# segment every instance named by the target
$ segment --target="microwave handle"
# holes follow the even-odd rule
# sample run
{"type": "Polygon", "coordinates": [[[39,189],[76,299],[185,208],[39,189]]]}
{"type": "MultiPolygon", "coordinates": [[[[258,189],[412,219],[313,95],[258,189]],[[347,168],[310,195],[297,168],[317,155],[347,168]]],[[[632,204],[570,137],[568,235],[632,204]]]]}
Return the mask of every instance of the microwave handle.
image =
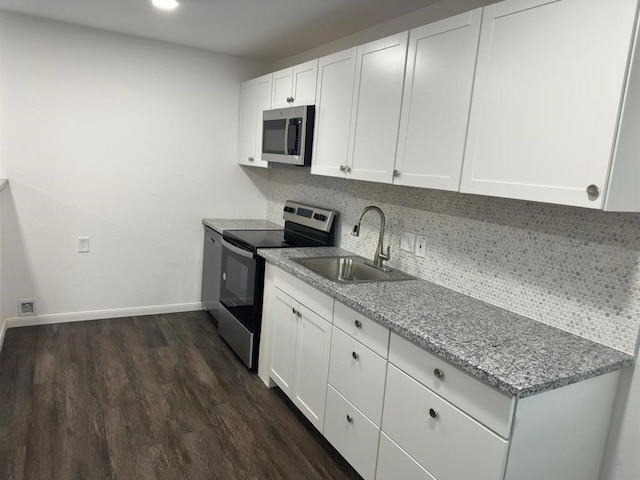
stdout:
{"type": "Polygon", "coordinates": [[[288,150],[289,134],[290,121],[288,118],[285,125],[284,150],[284,154],[286,155],[290,152],[288,150]]]}
{"type": "Polygon", "coordinates": [[[287,154],[298,155],[299,153],[296,148],[296,139],[298,136],[298,130],[300,129],[300,125],[295,124],[290,122],[287,126],[287,131],[285,139],[286,139],[286,144],[287,154]]]}
{"type": "Polygon", "coordinates": [[[223,248],[224,247],[237,254],[241,256],[249,259],[253,259],[255,257],[254,256],[253,252],[247,251],[236,246],[228,242],[223,238],[221,244],[222,242],[223,248]]]}

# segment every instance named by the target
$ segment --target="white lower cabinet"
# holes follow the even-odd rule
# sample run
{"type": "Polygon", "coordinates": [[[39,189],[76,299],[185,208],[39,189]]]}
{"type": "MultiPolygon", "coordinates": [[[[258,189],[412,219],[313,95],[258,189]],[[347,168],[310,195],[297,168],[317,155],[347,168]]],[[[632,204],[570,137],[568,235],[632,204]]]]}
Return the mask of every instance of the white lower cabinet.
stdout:
{"type": "Polygon", "coordinates": [[[331,323],[302,304],[295,299],[276,288],[272,319],[272,339],[270,377],[289,397],[315,427],[322,433],[323,429],[331,336],[331,323]]]}
{"type": "Polygon", "coordinates": [[[375,475],[379,435],[379,428],[333,388],[329,385],[327,389],[327,399],[324,435],[338,451],[365,480],[374,479],[375,475]]]}
{"type": "Polygon", "coordinates": [[[334,326],[333,331],[331,349],[329,383],[361,410],[370,420],[379,426],[381,421],[387,361],[371,350],[334,326]]]}
{"type": "Polygon", "coordinates": [[[381,433],[376,474],[376,480],[414,480],[437,480],[432,476],[384,433],[381,433]]]}
{"type": "Polygon", "coordinates": [[[386,387],[384,412],[382,426],[383,431],[439,480],[458,480],[463,479],[486,480],[498,480],[502,477],[509,443],[389,363],[386,387]]]}
{"type": "Polygon", "coordinates": [[[537,480],[542,479],[597,480],[605,447],[619,375],[614,372],[521,398],[510,396],[425,350],[280,269],[268,265],[265,289],[265,314],[263,318],[263,336],[270,337],[266,351],[261,351],[261,372],[268,372],[267,383],[279,385],[297,407],[365,480],[537,480]]]}

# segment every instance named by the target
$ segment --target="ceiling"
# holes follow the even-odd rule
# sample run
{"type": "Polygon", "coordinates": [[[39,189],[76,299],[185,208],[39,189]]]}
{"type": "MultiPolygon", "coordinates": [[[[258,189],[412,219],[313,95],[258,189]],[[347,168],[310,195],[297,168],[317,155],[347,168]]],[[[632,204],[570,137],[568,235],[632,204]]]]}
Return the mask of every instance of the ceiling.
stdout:
{"type": "Polygon", "coordinates": [[[102,29],[217,51],[229,54],[271,61],[288,57],[437,2],[439,0],[180,0],[181,4],[174,12],[165,12],[155,9],[149,0],[0,0],[0,9],[23,13],[102,29]]]}

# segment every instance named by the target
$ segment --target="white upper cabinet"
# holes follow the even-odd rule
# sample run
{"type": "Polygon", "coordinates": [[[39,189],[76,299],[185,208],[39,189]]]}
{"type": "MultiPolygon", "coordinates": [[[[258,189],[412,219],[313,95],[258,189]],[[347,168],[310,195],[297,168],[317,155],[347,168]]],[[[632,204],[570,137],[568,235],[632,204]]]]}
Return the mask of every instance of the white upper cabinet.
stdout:
{"type": "Polygon", "coordinates": [[[351,126],[348,159],[347,178],[388,183],[392,183],[395,156],[398,134],[408,39],[408,32],[405,32],[357,47],[354,95],[351,118],[351,126]]]}
{"type": "MultiPolygon", "coordinates": [[[[460,191],[464,192],[594,208],[603,208],[611,165],[616,147],[618,122],[624,98],[630,51],[636,19],[637,0],[507,0],[484,8],[476,76],[460,191]]],[[[638,198],[637,177],[634,195],[638,198]]]]}
{"type": "Polygon", "coordinates": [[[239,164],[244,165],[264,167],[268,167],[268,162],[261,160],[262,142],[262,111],[271,108],[271,100],[272,78],[271,74],[250,80],[241,84],[240,105],[239,140],[239,164]]]}
{"type": "Polygon", "coordinates": [[[345,167],[348,162],[348,151],[356,62],[356,47],[348,50],[330,55],[319,59],[318,66],[318,78],[316,94],[316,111],[311,174],[345,177],[345,167]]]}
{"type": "Polygon", "coordinates": [[[285,108],[290,106],[313,105],[316,103],[316,87],[318,60],[316,59],[311,61],[273,73],[273,79],[271,103],[273,108],[285,108]]]}
{"type": "Polygon", "coordinates": [[[481,9],[472,11],[412,30],[410,34],[400,128],[393,184],[441,189],[458,191],[459,186],[468,122],[482,13],[481,9]]]}

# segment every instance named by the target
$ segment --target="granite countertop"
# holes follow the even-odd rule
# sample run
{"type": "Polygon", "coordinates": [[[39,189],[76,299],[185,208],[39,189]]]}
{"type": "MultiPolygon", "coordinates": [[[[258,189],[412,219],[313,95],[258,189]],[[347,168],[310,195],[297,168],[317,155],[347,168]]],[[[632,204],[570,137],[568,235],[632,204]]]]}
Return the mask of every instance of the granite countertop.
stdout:
{"type": "Polygon", "coordinates": [[[291,261],[291,257],[342,255],[354,255],[350,252],[336,247],[262,249],[257,252],[269,262],[292,274],[338,300],[465,371],[506,393],[518,397],[526,397],[633,365],[634,357],[592,341],[492,305],[427,281],[418,279],[401,281],[354,284],[340,284],[330,281],[291,261]]]}
{"type": "Polygon", "coordinates": [[[283,227],[275,223],[266,220],[254,219],[203,219],[202,222],[204,225],[209,227],[221,234],[226,230],[281,230],[283,227]]]}

